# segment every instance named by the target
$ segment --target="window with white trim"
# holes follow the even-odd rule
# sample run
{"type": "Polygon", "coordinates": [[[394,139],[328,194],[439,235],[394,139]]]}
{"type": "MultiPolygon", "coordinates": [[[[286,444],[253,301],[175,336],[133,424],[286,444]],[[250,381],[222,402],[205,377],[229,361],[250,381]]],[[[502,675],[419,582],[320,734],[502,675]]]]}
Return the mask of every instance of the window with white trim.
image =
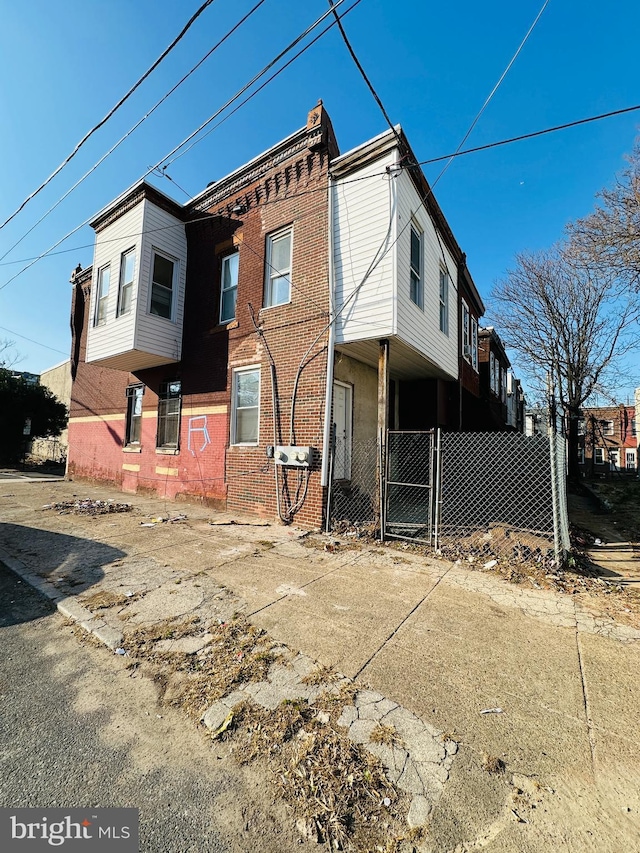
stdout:
{"type": "Polygon", "coordinates": [[[478,372],[478,323],[476,318],[472,316],[471,319],[471,336],[472,358],[472,365],[475,371],[478,372]]]}
{"type": "Polygon", "coordinates": [[[602,422],[603,426],[603,434],[609,436],[614,435],[614,420],[605,420],[602,422]]]}
{"type": "Polygon", "coordinates": [[[160,387],[158,405],[158,414],[157,437],[156,445],[158,449],[173,450],[178,450],[179,441],[181,406],[181,380],[176,380],[163,382],[160,387]]]}
{"type": "Polygon", "coordinates": [[[267,237],[266,250],[266,263],[264,307],[270,307],[290,302],[292,256],[292,245],[293,229],[289,227],[267,237]]]}
{"type": "Polygon", "coordinates": [[[489,368],[489,372],[490,390],[494,393],[496,393],[495,380],[495,370],[496,362],[494,353],[490,352],[489,368]]]}
{"type": "Polygon", "coordinates": [[[578,449],[578,460],[579,464],[584,464],[585,462],[585,450],[584,446],[580,446],[578,449]]]}
{"type": "Polygon", "coordinates": [[[177,262],[154,249],[152,256],[152,281],[149,313],[169,320],[173,318],[174,297],[177,262]]]}
{"type": "Polygon", "coordinates": [[[251,367],[250,368],[236,369],[233,373],[231,427],[231,443],[235,445],[254,445],[258,444],[259,428],[260,394],[260,367],[251,367]]]}
{"type": "Polygon", "coordinates": [[[130,312],[134,279],[136,253],[135,248],[129,250],[121,255],[118,305],[118,316],[125,314],[130,312]]]}
{"type": "Polygon", "coordinates": [[[471,361],[472,356],[470,334],[470,313],[467,303],[463,300],[461,300],[462,318],[462,355],[466,360],[471,361]]]}
{"type": "Polygon", "coordinates": [[[424,301],[423,290],[422,259],[423,253],[422,247],[423,243],[423,234],[412,222],[411,226],[410,243],[410,300],[422,310],[424,301]]]}
{"type": "Polygon", "coordinates": [[[143,397],[145,386],[141,384],[127,386],[126,392],[127,404],[127,408],[125,430],[125,446],[140,445],[141,439],[142,409],[143,397]]]}
{"type": "Polygon", "coordinates": [[[585,435],[586,433],[586,423],[584,418],[578,418],[577,427],[577,434],[580,435],[585,435]]]}
{"type": "Polygon", "coordinates": [[[605,452],[604,448],[596,447],[594,455],[594,460],[596,464],[604,464],[605,458],[605,452]]]}
{"type": "Polygon", "coordinates": [[[107,305],[110,280],[110,265],[106,265],[98,271],[96,292],[96,297],[94,319],[94,326],[102,325],[106,323],[107,305]]]}
{"type": "Polygon", "coordinates": [[[233,254],[225,256],[222,260],[221,285],[220,323],[225,323],[235,319],[238,280],[239,262],[239,252],[233,254]]]}
{"type": "Polygon", "coordinates": [[[439,325],[440,331],[447,335],[449,334],[449,277],[447,271],[441,267],[440,272],[439,299],[439,325]]]}

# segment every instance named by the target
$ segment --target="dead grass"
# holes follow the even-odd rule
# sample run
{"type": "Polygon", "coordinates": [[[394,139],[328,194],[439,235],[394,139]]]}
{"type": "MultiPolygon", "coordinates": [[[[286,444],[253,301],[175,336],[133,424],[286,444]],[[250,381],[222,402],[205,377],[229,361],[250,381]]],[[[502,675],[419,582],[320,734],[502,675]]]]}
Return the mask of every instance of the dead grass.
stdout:
{"type": "Polygon", "coordinates": [[[333,666],[320,666],[314,670],[302,679],[302,683],[311,686],[318,686],[324,684],[332,684],[343,680],[343,676],[338,673],[333,666]]]}
{"type": "Polygon", "coordinates": [[[405,743],[393,725],[389,725],[378,722],[371,732],[369,740],[373,743],[382,744],[391,747],[404,747],[405,743]]]}
{"type": "Polygon", "coordinates": [[[139,628],[126,634],[123,642],[130,656],[143,662],[156,671],[151,673],[163,689],[171,683],[170,693],[163,690],[163,700],[167,703],[181,708],[198,721],[211,704],[244,682],[264,680],[274,656],[270,649],[275,645],[265,633],[259,630],[242,618],[226,623],[207,626],[196,617],[181,620],[172,620],[149,627],[139,628]],[[196,654],[158,651],[156,645],[159,640],[196,636],[208,631],[212,640],[196,654]]]}
{"type": "Polygon", "coordinates": [[[114,592],[109,590],[101,590],[82,598],[82,604],[91,610],[105,609],[114,606],[120,606],[132,600],[133,596],[128,597],[123,594],[114,592]]]}
{"type": "Polygon", "coordinates": [[[316,718],[315,709],[302,702],[284,702],[274,712],[250,706],[234,709],[236,726],[234,734],[236,756],[243,763],[263,758],[271,770],[281,797],[291,805],[301,817],[308,838],[328,844],[331,849],[399,851],[403,849],[405,827],[404,818],[409,799],[389,782],[379,761],[360,747],[351,743],[347,737],[316,718]]]}
{"type": "Polygon", "coordinates": [[[491,774],[501,774],[505,772],[506,766],[505,762],[501,758],[491,755],[486,752],[482,752],[482,769],[491,774]]]}

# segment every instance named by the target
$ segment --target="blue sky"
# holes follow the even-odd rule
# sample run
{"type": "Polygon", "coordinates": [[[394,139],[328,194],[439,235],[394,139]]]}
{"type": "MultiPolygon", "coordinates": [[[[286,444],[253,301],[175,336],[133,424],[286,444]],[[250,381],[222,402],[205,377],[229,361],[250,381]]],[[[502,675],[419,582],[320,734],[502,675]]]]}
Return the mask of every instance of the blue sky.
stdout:
{"type": "MultiPolygon", "coordinates": [[[[172,4],[163,0],[33,0],[28,4],[3,1],[0,34],[0,222],[34,190],[164,49],[200,5],[199,0],[172,4]]],[[[0,275],[0,339],[12,338],[23,357],[18,368],[36,373],[64,359],[69,349],[70,272],[77,264],[91,264],[93,231],[85,226],[56,251],[3,288],[4,283],[25,265],[15,262],[38,255],[120,193],[206,119],[327,8],[326,0],[266,0],[257,12],[97,170],[1,262],[0,275]]],[[[543,4],[541,0],[458,0],[457,4],[364,0],[343,21],[350,39],[394,122],[401,123],[420,161],[454,151],[543,4]]],[[[512,264],[516,251],[546,247],[562,236],[564,224],[591,211],[597,190],[612,182],[638,134],[639,112],[456,159],[438,185],[435,194],[468,260],[469,267],[483,297],[512,264]]],[[[466,144],[474,146],[640,103],[637,57],[640,7],[636,0],[622,0],[615,4],[551,0],[535,30],[466,144]]],[[[157,177],[150,180],[181,202],[202,189],[304,124],[307,112],[321,97],[332,119],[341,150],[347,150],[383,131],[387,126],[334,28],[273,82],[168,170],[175,183],[157,177]]],[[[0,232],[1,256],[256,2],[252,0],[215,0],[164,62],[52,183],[0,232]]],[[[433,181],[442,166],[430,166],[425,173],[433,181]]],[[[629,389],[640,380],[640,368],[628,384],[629,389]]]]}

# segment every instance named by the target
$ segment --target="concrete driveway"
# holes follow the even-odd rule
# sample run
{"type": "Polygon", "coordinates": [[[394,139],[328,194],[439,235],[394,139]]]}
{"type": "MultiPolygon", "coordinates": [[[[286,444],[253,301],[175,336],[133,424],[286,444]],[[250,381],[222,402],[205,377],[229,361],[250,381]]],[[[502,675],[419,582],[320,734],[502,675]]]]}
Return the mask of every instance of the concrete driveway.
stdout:
{"type": "Polygon", "coordinates": [[[127,586],[139,592],[135,618],[142,621],[198,612],[205,615],[213,598],[228,590],[236,606],[278,641],[338,670],[398,703],[460,744],[441,800],[432,813],[426,849],[437,851],[619,851],[640,849],[640,730],[636,713],[640,703],[640,634],[632,615],[621,625],[598,608],[598,601],[508,583],[488,573],[426,557],[407,549],[340,540],[196,507],[133,496],[76,483],[31,483],[12,486],[12,496],[0,497],[0,546],[6,559],[14,556],[68,596],[127,586]],[[132,501],[138,513],[92,517],[43,511],[42,506],[74,495],[132,501]],[[52,546],[54,533],[78,540],[61,555],[52,546]],[[107,548],[123,554],[96,567],[95,550],[107,548]],[[186,513],[184,521],[151,525],[151,518],[186,513]]]}

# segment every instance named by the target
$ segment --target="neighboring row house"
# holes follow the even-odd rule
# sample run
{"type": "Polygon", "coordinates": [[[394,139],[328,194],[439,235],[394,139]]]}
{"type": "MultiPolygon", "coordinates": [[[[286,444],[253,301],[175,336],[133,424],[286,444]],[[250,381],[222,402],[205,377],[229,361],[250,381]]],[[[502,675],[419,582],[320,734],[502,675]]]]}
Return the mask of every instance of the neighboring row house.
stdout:
{"type": "Polygon", "coordinates": [[[578,424],[579,440],[579,460],[581,472],[587,476],[599,476],[624,473],[636,475],[638,470],[638,441],[636,428],[635,407],[620,405],[617,406],[584,408],[578,424]]]}
{"type": "Polygon", "coordinates": [[[73,273],[72,362],[73,386],[69,427],[69,472],[71,476],[115,482],[126,491],[149,490],[169,497],[196,496],[212,505],[320,526],[323,519],[332,435],[336,446],[333,477],[349,481],[353,442],[378,439],[385,429],[490,429],[521,428],[520,417],[508,414],[508,360],[496,332],[478,328],[484,307],[460,249],[399,126],[340,156],[329,117],[320,102],[309,114],[306,126],[182,205],[141,180],[93,218],[96,239],[93,266],[73,273]]]}

